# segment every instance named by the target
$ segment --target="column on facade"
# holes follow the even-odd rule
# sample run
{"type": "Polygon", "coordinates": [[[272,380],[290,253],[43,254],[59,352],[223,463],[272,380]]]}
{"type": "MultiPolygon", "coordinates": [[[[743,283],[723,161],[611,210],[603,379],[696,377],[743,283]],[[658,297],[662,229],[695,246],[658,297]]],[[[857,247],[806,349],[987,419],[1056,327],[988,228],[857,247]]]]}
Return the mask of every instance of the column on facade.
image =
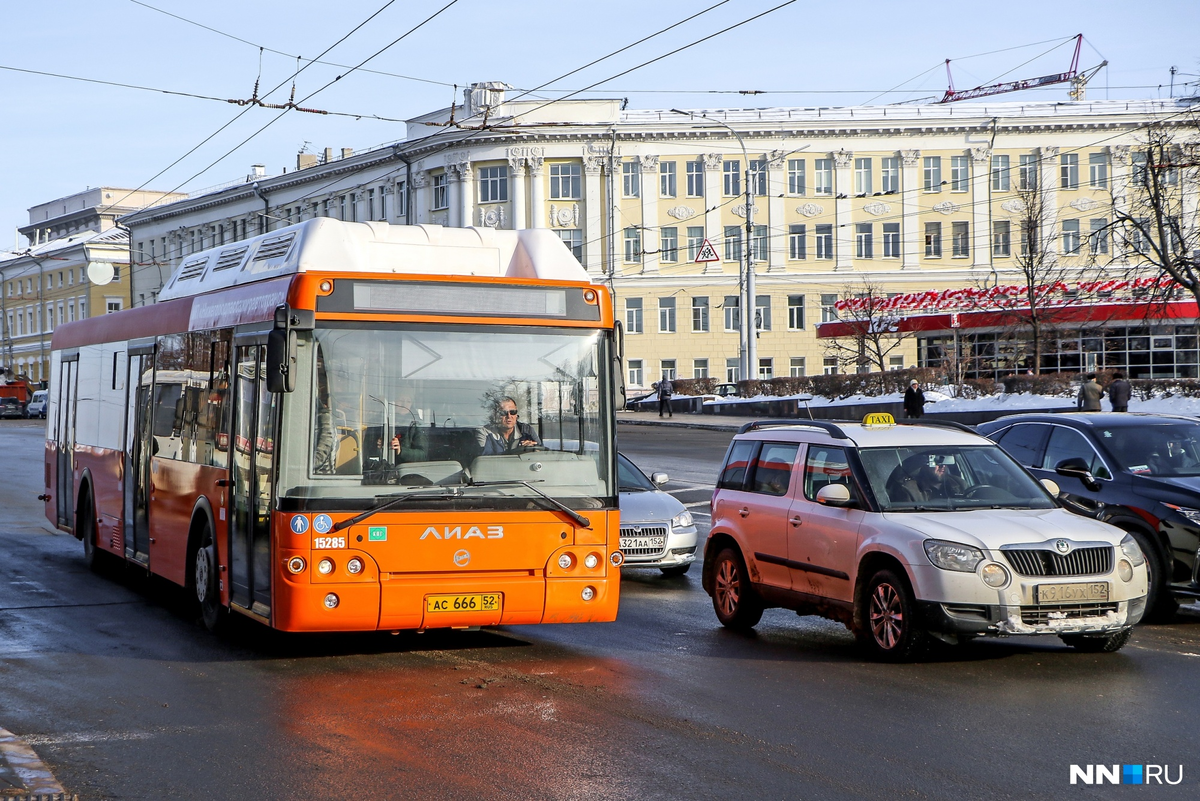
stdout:
{"type": "Polygon", "coordinates": [[[602,187],[602,172],[607,157],[596,155],[584,157],[583,167],[585,218],[585,225],[582,233],[583,243],[583,263],[589,273],[603,273],[606,247],[606,239],[603,234],[604,229],[602,217],[604,205],[602,187]]]}
{"type": "Polygon", "coordinates": [[[854,239],[854,228],[852,218],[852,196],[853,178],[852,174],[853,152],[842,149],[832,154],[835,165],[835,221],[834,228],[836,240],[836,257],[835,270],[853,269],[854,239]]]}
{"type": "MultiPolygon", "coordinates": [[[[1128,214],[1130,167],[1132,159],[1130,145],[1116,145],[1111,147],[1111,186],[1113,206],[1109,221],[1116,221],[1118,214],[1128,214]]],[[[1123,261],[1127,260],[1129,253],[1122,236],[1112,237],[1112,250],[1114,258],[1123,261]]],[[[1114,230],[1118,230],[1114,225],[1114,230]]]]}
{"type": "Polygon", "coordinates": [[[768,155],[768,194],[765,212],[766,219],[757,220],[757,224],[766,224],[768,233],[768,272],[782,272],[786,267],[788,234],[785,211],[786,173],[787,154],[777,150],[768,155]]]}
{"type": "Polygon", "coordinates": [[[457,227],[465,227],[475,224],[472,215],[472,209],[474,205],[474,194],[475,190],[473,180],[474,174],[469,160],[463,159],[455,164],[451,170],[453,180],[457,186],[457,194],[451,212],[457,219],[457,223],[451,223],[457,227]]]}
{"type": "Polygon", "coordinates": [[[992,262],[992,251],[990,246],[991,206],[989,190],[991,149],[985,146],[975,146],[970,149],[972,164],[971,191],[972,214],[972,265],[976,267],[989,267],[992,262]]]}
{"type": "Polygon", "coordinates": [[[526,159],[530,182],[530,201],[529,228],[542,228],[547,227],[547,210],[545,204],[545,188],[543,175],[544,161],[543,156],[531,156],[526,159]]]}
{"type": "Polygon", "coordinates": [[[414,224],[429,223],[429,177],[428,172],[421,170],[412,174],[410,183],[413,188],[412,202],[413,206],[411,216],[414,224]]]}
{"type": "Polygon", "coordinates": [[[900,190],[902,223],[902,268],[918,268],[921,249],[920,220],[918,212],[921,186],[919,165],[921,156],[920,150],[899,150],[902,166],[902,177],[900,190]]]}
{"type": "Polygon", "coordinates": [[[1041,230],[1037,232],[1038,245],[1045,248],[1046,259],[1052,264],[1058,253],[1058,220],[1059,216],[1058,201],[1058,162],[1059,146],[1047,146],[1040,149],[1040,162],[1038,193],[1041,197],[1043,212],[1040,224],[1041,230]]]}
{"type": "Polygon", "coordinates": [[[513,230],[528,228],[527,208],[526,175],[527,175],[526,162],[524,158],[510,155],[508,159],[510,176],[511,198],[513,217],[513,230]]]}
{"type": "Polygon", "coordinates": [[[644,155],[639,157],[641,212],[641,233],[643,273],[658,273],[661,259],[661,240],[659,226],[658,204],[660,189],[658,179],[659,155],[644,155]]]}
{"type": "MultiPolygon", "coordinates": [[[[705,237],[711,242],[719,242],[723,234],[721,212],[722,204],[719,200],[722,196],[722,172],[723,156],[717,152],[701,156],[704,166],[704,225],[705,237]]],[[[722,273],[721,261],[705,263],[704,273],[722,273]]],[[[719,250],[720,244],[715,245],[719,250]]]]}

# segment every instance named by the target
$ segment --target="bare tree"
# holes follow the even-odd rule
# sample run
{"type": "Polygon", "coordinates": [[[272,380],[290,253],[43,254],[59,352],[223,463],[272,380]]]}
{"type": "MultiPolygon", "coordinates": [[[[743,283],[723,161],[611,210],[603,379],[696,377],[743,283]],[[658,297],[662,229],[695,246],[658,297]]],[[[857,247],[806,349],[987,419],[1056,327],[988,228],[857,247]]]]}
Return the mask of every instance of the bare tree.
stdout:
{"type": "MultiPolygon", "coordinates": [[[[838,316],[847,332],[841,336],[827,340],[826,355],[836,357],[840,365],[855,368],[857,372],[886,372],[889,368],[890,357],[900,352],[905,342],[913,337],[913,333],[900,330],[901,315],[886,303],[888,296],[879,285],[866,278],[858,284],[845,286],[842,293],[843,309],[838,316]]],[[[880,389],[882,393],[884,381],[881,374],[880,389]]]]}

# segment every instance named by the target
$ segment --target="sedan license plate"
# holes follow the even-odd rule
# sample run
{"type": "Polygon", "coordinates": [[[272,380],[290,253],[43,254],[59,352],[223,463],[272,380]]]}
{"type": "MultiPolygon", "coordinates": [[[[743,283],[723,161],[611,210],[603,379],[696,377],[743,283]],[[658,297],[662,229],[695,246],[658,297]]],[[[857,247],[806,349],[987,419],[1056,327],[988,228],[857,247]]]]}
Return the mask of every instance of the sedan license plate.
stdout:
{"type": "Polygon", "coordinates": [[[662,549],[665,545],[665,536],[656,536],[654,537],[620,537],[620,549],[624,551],[638,549],[662,549]]]}
{"type": "Polygon", "coordinates": [[[432,595],[426,597],[427,612],[469,612],[473,611],[492,612],[501,610],[501,593],[483,593],[475,594],[432,595]]]}
{"type": "Polygon", "coordinates": [[[1093,582],[1091,583],[1052,584],[1037,585],[1036,590],[1037,604],[1107,601],[1109,597],[1109,584],[1105,582],[1093,582]]]}

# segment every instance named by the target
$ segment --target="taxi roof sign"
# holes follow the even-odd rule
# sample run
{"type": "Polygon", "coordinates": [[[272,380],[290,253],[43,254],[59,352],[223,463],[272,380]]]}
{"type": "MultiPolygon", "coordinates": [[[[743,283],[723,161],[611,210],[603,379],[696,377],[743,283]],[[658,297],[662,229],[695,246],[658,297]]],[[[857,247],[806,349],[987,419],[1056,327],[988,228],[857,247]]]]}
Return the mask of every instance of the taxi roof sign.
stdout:
{"type": "Polygon", "coordinates": [[[871,413],[864,416],[862,425],[867,426],[883,427],[888,426],[895,426],[896,422],[892,414],[888,413],[871,413]]]}

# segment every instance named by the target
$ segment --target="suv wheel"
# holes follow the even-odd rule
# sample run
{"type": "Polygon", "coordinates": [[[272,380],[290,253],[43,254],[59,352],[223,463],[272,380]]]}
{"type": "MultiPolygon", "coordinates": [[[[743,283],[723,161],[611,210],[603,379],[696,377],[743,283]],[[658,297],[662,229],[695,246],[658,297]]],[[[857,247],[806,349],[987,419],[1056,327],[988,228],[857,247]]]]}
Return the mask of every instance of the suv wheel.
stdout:
{"type": "Polygon", "coordinates": [[[1110,653],[1120,650],[1130,639],[1132,632],[1132,628],[1127,628],[1115,634],[1105,636],[1061,635],[1060,639],[1066,644],[1079,651],[1091,653],[1110,653]]]}
{"type": "Polygon", "coordinates": [[[1173,597],[1168,586],[1169,581],[1168,574],[1161,552],[1154,541],[1142,531],[1130,528],[1128,532],[1136,541],[1145,556],[1148,573],[1148,589],[1144,622],[1151,623],[1164,623],[1170,621],[1178,609],[1178,604],[1173,597]]]}
{"type": "Polygon", "coordinates": [[[742,631],[749,631],[758,623],[762,615],[764,607],[751,586],[743,559],[738,552],[727,547],[718,554],[713,566],[714,586],[713,597],[713,606],[719,621],[727,628],[742,631]]]}
{"type": "Polygon", "coordinates": [[[926,634],[916,621],[916,605],[907,581],[885,568],[875,573],[868,582],[858,616],[862,623],[857,633],[860,644],[876,659],[894,662],[911,660],[920,654],[926,644],[926,634]]]}

